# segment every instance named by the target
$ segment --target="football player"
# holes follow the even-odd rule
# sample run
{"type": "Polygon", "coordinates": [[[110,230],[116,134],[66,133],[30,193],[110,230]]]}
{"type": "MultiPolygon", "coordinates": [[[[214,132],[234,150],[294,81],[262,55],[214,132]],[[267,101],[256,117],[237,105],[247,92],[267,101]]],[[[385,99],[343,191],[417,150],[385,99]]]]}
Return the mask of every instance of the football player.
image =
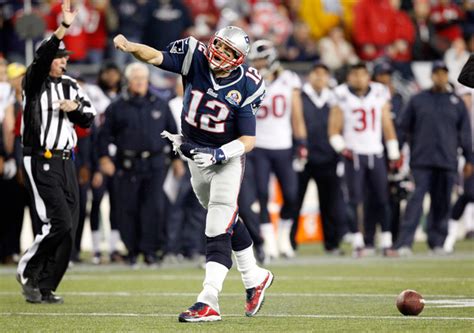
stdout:
{"type": "MultiPolygon", "coordinates": [[[[367,194],[374,198],[373,207],[378,216],[377,221],[381,221],[382,232],[379,246],[388,253],[392,245],[392,239],[389,215],[387,168],[384,157],[384,147],[382,141],[382,135],[385,139],[388,159],[394,162],[399,160],[400,156],[399,147],[390,111],[390,94],[387,88],[382,84],[370,81],[370,75],[364,63],[360,63],[351,66],[346,83],[335,88],[335,103],[330,112],[328,130],[330,143],[336,152],[341,153],[345,158],[345,173],[349,196],[349,205],[351,209],[352,217],[349,227],[352,237],[353,256],[364,256],[364,240],[359,228],[363,221],[363,198],[366,190],[371,191],[367,194]]],[[[367,222],[368,223],[375,223],[375,219],[367,222]]]]}
{"type": "Polygon", "coordinates": [[[218,302],[218,295],[221,290],[225,278],[232,265],[231,252],[233,251],[247,293],[245,312],[246,316],[253,316],[258,312],[263,302],[265,291],[273,282],[273,274],[268,270],[258,267],[253,252],[252,241],[244,224],[238,220],[237,200],[245,163],[245,154],[253,149],[255,142],[255,115],[261,104],[265,91],[264,81],[257,70],[244,64],[245,59],[250,49],[249,36],[238,27],[229,26],[217,31],[207,46],[192,37],[176,41],[170,44],[166,51],[159,51],[143,44],[129,42],[124,36],[119,35],[114,38],[115,46],[122,51],[129,52],[138,59],[165,70],[177,73],[182,75],[184,86],[184,99],[181,117],[182,135],[163,132],[162,136],[172,141],[175,150],[189,159],[192,186],[200,202],[207,210],[205,233],[207,238],[205,276],[202,291],[197,298],[197,302],[179,316],[180,322],[197,322],[221,320],[218,302]]]}
{"type": "Polygon", "coordinates": [[[297,156],[301,161],[307,157],[306,140],[306,131],[302,108],[301,93],[301,82],[296,73],[284,69],[277,60],[278,56],[277,51],[272,42],[265,40],[260,40],[253,43],[249,56],[252,64],[263,76],[267,86],[266,96],[257,115],[257,131],[256,148],[253,153],[258,197],[260,205],[260,214],[261,230],[264,241],[264,249],[267,260],[276,258],[281,254],[286,257],[294,257],[294,252],[290,240],[290,233],[297,208],[297,177],[296,172],[293,168],[293,140],[295,144],[297,156]],[[269,194],[268,184],[272,171],[281,186],[283,197],[283,205],[280,212],[280,219],[278,225],[278,242],[277,242],[267,207],[269,194]]]}

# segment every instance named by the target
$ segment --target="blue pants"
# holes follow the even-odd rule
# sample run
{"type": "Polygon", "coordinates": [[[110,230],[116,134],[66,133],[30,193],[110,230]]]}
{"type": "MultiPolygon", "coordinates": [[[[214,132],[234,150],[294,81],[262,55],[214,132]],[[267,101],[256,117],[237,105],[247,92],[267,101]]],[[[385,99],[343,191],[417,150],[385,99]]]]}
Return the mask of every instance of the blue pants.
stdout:
{"type": "Polygon", "coordinates": [[[464,188],[464,192],[458,199],[454,205],[452,211],[452,219],[456,221],[460,219],[464,212],[464,210],[467,204],[470,203],[474,202],[474,175],[466,179],[465,178],[464,188]]]}
{"type": "MultiPolygon", "coordinates": [[[[132,169],[127,171],[120,169],[116,173],[114,187],[116,191],[115,202],[115,209],[121,238],[131,256],[135,256],[141,253],[154,256],[160,245],[164,243],[164,226],[162,189],[165,172],[164,159],[161,168],[155,167],[146,171],[138,172],[132,169]]],[[[147,169],[144,164],[148,163],[148,161],[137,161],[137,169],[147,169]]]]}
{"type": "MultiPolygon", "coordinates": [[[[324,241],[324,246],[327,251],[338,249],[340,240],[342,236],[342,229],[346,221],[345,207],[341,185],[341,179],[336,175],[337,162],[325,164],[317,164],[307,163],[304,170],[298,174],[299,181],[298,188],[299,193],[298,198],[298,211],[295,217],[295,222],[298,217],[310,179],[314,179],[317,185],[320,209],[323,229],[324,241]]],[[[292,229],[292,234],[296,235],[297,229],[297,224],[295,223],[292,229]]]]}
{"type": "Polygon", "coordinates": [[[375,225],[378,220],[381,223],[382,231],[390,231],[390,224],[388,200],[388,191],[387,168],[385,159],[383,155],[379,156],[373,155],[358,155],[354,154],[354,158],[351,160],[345,159],[345,174],[348,191],[351,214],[349,221],[349,228],[350,232],[358,232],[360,224],[369,225],[375,225]],[[370,195],[372,213],[365,216],[363,222],[358,213],[358,206],[363,203],[366,195],[370,195]]]}
{"type": "Polygon", "coordinates": [[[451,196],[452,190],[456,177],[456,173],[450,170],[435,168],[413,168],[412,172],[415,182],[415,189],[407,204],[405,215],[400,226],[400,233],[395,246],[397,248],[406,246],[411,247],[414,240],[414,235],[423,211],[423,202],[425,194],[429,191],[431,199],[430,213],[427,219],[427,224],[428,244],[431,249],[435,247],[442,247],[447,234],[448,222],[451,210],[451,196]]]}
{"type": "Polygon", "coordinates": [[[244,174],[241,186],[238,200],[239,210],[239,214],[248,230],[254,244],[258,246],[263,244],[263,240],[260,234],[259,224],[260,224],[258,215],[252,210],[251,206],[255,201],[257,197],[255,179],[255,170],[253,160],[247,157],[244,174]]]}
{"type": "Polygon", "coordinates": [[[182,253],[190,257],[197,254],[204,254],[205,250],[205,237],[204,233],[206,217],[206,211],[200,204],[195,195],[191,186],[189,168],[180,181],[179,191],[175,202],[167,206],[166,236],[166,246],[165,253],[176,254],[182,253]]]}
{"type": "Polygon", "coordinates": [[[284,150],[272,150],[256,148],[253,153],[253,159],[254,163],[258,198],[260,205],[260,223],[266,223],[270,222],[270,218],[267,206],[269,198],[269,188],[270,172],[274,173],[281,187],[284,202],[280,212],[281,219],[292,219],[295,215],[297,199],[297,176],[292,166],[293,156],[292,149],[284,150]]]}

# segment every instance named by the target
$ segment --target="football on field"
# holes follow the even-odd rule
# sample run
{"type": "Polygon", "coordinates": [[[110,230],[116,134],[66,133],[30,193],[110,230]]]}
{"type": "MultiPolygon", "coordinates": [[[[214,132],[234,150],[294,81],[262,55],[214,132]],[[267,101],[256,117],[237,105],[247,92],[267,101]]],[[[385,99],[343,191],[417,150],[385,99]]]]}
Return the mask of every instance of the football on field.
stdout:
{"type": "Polygon", "coordinates": [[[421,295],[417,292],[413,290],[405,290],[397,297],[396,301],[396,305],[399,311],[404,315],[410,315],[415,316],[421,313],[424,307],[424,300],[421,295]]]}

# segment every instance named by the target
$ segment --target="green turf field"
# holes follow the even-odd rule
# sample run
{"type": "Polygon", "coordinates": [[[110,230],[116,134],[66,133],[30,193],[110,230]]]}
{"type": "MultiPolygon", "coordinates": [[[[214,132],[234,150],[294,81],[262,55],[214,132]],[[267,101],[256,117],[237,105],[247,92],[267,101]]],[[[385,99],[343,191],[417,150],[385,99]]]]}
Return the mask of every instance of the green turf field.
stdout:
{"type": "Polygon", "coordinates": [[[398,259],[368,258],[360,259],[326,257],[320,254],[320,246],[304,246],[295,262],[280,261],[270,266],[275,275],[275,282],[268,292],[264,306],[255,318],[244,317],[245,294],[237,270],[233,269],[226,280],[220,300],[222,322],[196,324],[178,323],[177,315],[193,303],[201,287],[204,271],[187,264],[150,269],[144,268],[135,271],[122,266],[103,266],[79,265],[69,270],[57,293],[65,297],[64,305],[34,305],[25,303],[19,292],[20,288],[14,277],[14,268],[0,268],[0,332],[35,332],[44,331],[67,332],[83,331],[94,332],[132,331],[259,332],[325,332],[336,331],[359,332],[410,332],[414,331],[435,332],[474,332],[474,242],[463,242],[455,255],[447,257],[434,257],[427,254],[424,246],[412,258],[398,259]],[[395,308],[395,296],[404,289],[415,289],[423,295],[427,303],[421,315],[417,317],[402,317],[395,308]]]}

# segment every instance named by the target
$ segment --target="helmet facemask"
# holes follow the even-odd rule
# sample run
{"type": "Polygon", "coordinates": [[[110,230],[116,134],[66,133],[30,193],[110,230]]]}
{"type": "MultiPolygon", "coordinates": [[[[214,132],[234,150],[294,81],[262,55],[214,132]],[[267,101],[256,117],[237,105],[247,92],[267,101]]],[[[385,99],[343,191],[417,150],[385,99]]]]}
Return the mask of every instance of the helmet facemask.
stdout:
{"type": "Polygon", "coordinates": [[[210,68],[214,71],[221,71],[230,72],[239,66],[243,63],[245,59],[245,55],[230,43],[223,38],[217,36],[213,36],[209,42],[208,51],[206,55],[209,62],[210,68]],[[230,52],[220,50],[218,46],[219,42],[226,46],[230,51],[230,52]],[[233,54],[230,54],[231,51],[233,54]]]}

